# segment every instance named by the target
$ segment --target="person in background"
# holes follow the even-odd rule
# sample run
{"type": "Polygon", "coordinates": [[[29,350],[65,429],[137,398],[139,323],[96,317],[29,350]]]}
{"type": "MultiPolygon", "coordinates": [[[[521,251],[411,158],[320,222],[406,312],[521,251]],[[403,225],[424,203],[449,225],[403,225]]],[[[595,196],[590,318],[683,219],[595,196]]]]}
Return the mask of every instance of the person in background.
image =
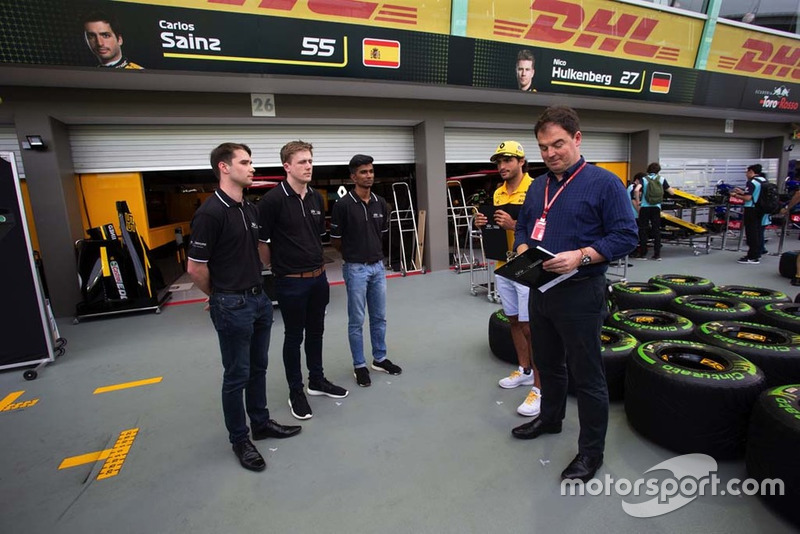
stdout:
{"type": "Polygon", "coordinates": [[[534,439],[544,434],[561,433],[567,402],[568,365],[575,383],[580,427],[577,455],[561,473],[562,479],[590,480],[602,464],[609,410],[608,393],[601,353],[600,332],[607,311],[605,274],[609,261],[620,259],[635,249],[638,238],[630,200],[620,179],[609,171],[587,163],[580,153],[582,137],[577,113],[571,107],[548,107],[533,127],[542,158],[549,171],[535,180],[528,191],[515,228],[515,250],[521,254],[530,247],[540,246],[556,255],[541,264],[546,271],[563,275],[577,269],[576,274],[544,292],[534,289],[530,290],[529,311],[534,360],[541,375],[542,404],[540,417],[511,430],[517,439],[534,439]]]}
{"type": "Polygon", "coordinates": [[[243,468],[259,472],[266,468],[266,462],[249,438],[246,415],[250,418],[253,440],[290,437],[300,432],[302,427],[281,425],[270,418],[266,395],[266,376],[271,326],[273,321],[272,304],[262,290],[261,263],[258,252],[258,215],[256,207],[242,196],[244,189],[252,184],[254,172],[250,148],[243,144],[225,143],[212,150],[210,157],[211,166],[219,182],[219,187],[198,209],[192,219],[187,271],[195,285],[208,296],[210,315],[218,336],[224,371],[222,385],[222,402],[224,418],[233,450],[243,468]]]}
{"type": "MultiPolygon", "coordinates": [[[[496,286],[503,308],[504,313],[509,320],[511,336],[517,354],[518,368],[499,381],[500,387],[508,389],[523,386],[532,386],[524,401],[518,406],[517,411],[521,416],[536,417],[541,411],[541,395],[539,374],[532,360],[532,351],[528,309],[529,287],[500,276],[496,276],[496,286]]],[[[516,219],[508,212],[522,205],[532,180],[527,171],[527,163],[523,146],[514,140],[501,142],[490,159],[497,167],[503,182],[495,191],[493,197],[493,205],[505,209],[496,209],[493,216],[495,224],[506,230],[509,253],[512,249],[516,219]]],[[[484,227],[488,222],[487,217],[478,211],[475,216],[476,227],[484,227]]],[[[498,268],[506,262],[498,262],[498,268]]]]}
{"type": "Polygon", "coordinates": [[[646,174],[641,179],[639,194],[640,203],[638,223],[639,231],[639,250],[630,257],[641,260],[647,260],[648,241],[651,236],[654,240],[654,248],[652,260],[660,261],[661,241],[660,224],[661,214],[661,202],[664,193],[675,194],[667,180],[659,175],[661,168],[660,163],[654,162],[648,165],[646,174]],[[654,189],[660,186],[661,194],[648,194],[648,189],[654,189]]]}
{"type": "Polygon", "coordinates": [[[389,209],[384,199],[372,192],[375,176],[372,156],[357,154],[349,161],[349,174],[355,186],[333,206],[331,225],[331,238],[333,246],[343,254],[343,275],[347,292],[348,336],[356,382],[360,387],[369,387],[371,382],[364,355],[363,336],[363,326],[366,309],[369,314],[369,326],[373,360],[371,365],[372,369],[392,375],[401,375],[402,369],[387,358],[386,333],[386,275],[384,266],[383,240],[389,229],[389,209]]]}
{"type": "Polygon", "coordinates": [[[762,165],[754,164],[747,167],[746,172],[747,183],[744,190],[737,187],[731,191],[731,196],[744,201],[744,212],[743,221],[748,249],[747,254],[738,260],[738,263],[754,265],[759,264],[763,248],[762,235],[763,217],[756,208],[756,203],[761,191],[762,180],[756,178],[762,173],[762,165]]]}

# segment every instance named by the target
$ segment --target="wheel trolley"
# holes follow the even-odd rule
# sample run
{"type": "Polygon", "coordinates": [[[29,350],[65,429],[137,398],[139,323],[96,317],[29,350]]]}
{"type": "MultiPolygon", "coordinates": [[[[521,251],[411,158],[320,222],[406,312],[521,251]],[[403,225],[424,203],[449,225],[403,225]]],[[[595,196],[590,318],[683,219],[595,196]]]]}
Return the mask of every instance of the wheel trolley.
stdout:
{"type": "MultiPolygon", "coordinates": [[[[391,185],[395,209],[390,214],[390,226],[395,225],[398,231],[400,255],[400,272],[403,277],[409,273],[425,273],[426,269],[422,263],[423,253],[410,188],[406,182],[396,182],[391,185]],[[409,208],[401,209],[399,202],[402,198],[409,208]],[[407,253],[406,236],[410,237],[410,246],[407,253]]],[[[389,249],[391,254],[392,246],[392,232],[390,231],[389,249]]]]}

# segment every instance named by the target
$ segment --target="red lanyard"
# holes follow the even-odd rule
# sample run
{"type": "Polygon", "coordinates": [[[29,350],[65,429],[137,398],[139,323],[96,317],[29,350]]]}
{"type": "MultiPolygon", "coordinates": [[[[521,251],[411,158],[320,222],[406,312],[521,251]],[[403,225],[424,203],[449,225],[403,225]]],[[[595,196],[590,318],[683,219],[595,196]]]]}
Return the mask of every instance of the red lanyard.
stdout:
{"type": "Polygon", "coordinates": [[[549,197],[549,179],[546,184],[544,203],[544,208],[542,214],[540,218],[545,220],[550,209],[558,197],[569,184],[583,169],[587,165],[585,160],[584,163],[575,171],[561,188],[557,191],[552,199],[548,201],[549,197]]]}

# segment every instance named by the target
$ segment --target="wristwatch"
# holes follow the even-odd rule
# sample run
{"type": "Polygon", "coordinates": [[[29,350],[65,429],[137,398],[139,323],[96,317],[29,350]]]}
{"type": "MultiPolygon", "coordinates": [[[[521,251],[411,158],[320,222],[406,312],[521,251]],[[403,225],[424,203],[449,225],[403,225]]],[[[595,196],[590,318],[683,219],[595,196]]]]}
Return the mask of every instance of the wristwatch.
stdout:
{"type": "Polygon", "coordinates": [[[591,256],[582,249],[580,249],[580,251],[582,255],[580,261],[580,266],[583,266],[588,265],[592,262],[591,256]]]}

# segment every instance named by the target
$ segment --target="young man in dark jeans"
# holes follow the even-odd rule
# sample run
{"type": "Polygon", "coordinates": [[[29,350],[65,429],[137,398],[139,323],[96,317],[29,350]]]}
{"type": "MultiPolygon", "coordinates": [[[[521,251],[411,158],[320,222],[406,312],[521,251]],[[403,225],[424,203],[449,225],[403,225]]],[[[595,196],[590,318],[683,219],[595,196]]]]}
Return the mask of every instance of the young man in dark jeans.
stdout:
{"type": "Polygon", "coordinates": [[[219,181],[219,188],[199,208],[192,219],[187,271],[197,287],[209,296],[209,306],[212,320],[218,335],[224,370],[222,390],[222,402],[225,422],[234,451],[242,466],[249,470],[260,471],[267,467],[264,459],[249,439],[245,413],[250,417],[253,439],[286,438],[299,433],[302,427],[280,425],[270,418],[266,398],[266,375],[271,325],[273,321],[272,304],[262,290],[261,263],[258,253],[257,208],[243,197],[243,189],[251,185],[254,172],[249,148],[244,144],[225,143],[213,150],[210,157],[212,168],[219,181]],[[241,399],[244,391],[245,404],[241,399]]]}
{"type": "Polygon", "coordinates": [[[291,141],[281,149],[281,160],[287,175],[286,179],[262,197],[259,203],[259,251],[263,265],[271,265],[275,278],[275,290],[285,329],[283,356],[286,376],[290,391],[289,403],[293,416],[302,420],[312,418],[312,411],[304,393],[300,349],[305,334],[306,365],[309,371],[308,394],[314,396],[323,395],[334,398],[345,398],[349,391],[330,382],[323,376],[322,353],[325,311],[331,294],[326,274],[321,237],[325,232],[325,213],[322,195],[310,186],[313,164],[311,144],[300,141],[291,141]]]}
{"type": "Polygon", "coordinates": [[[344,260],[343,275],[347,291],[348,335],[356,382],[360,387],[369,387],[371,382],[364,355],[363,336],[363,326],[366,309],[369,314],[369,326],[373,360],[371,369],[393,375],[401,375],[402,369],[387,358],[386,335],[386,278],[384,266],[383,240],[389,229],[389,211],[385,200],[372,192],[375,176],[372,156],[357,154],[351,158],[349,165],[350,177],[355,186],[333,206],[331,225],[331,237],[334,247],[341,251],[344,260]]]}

